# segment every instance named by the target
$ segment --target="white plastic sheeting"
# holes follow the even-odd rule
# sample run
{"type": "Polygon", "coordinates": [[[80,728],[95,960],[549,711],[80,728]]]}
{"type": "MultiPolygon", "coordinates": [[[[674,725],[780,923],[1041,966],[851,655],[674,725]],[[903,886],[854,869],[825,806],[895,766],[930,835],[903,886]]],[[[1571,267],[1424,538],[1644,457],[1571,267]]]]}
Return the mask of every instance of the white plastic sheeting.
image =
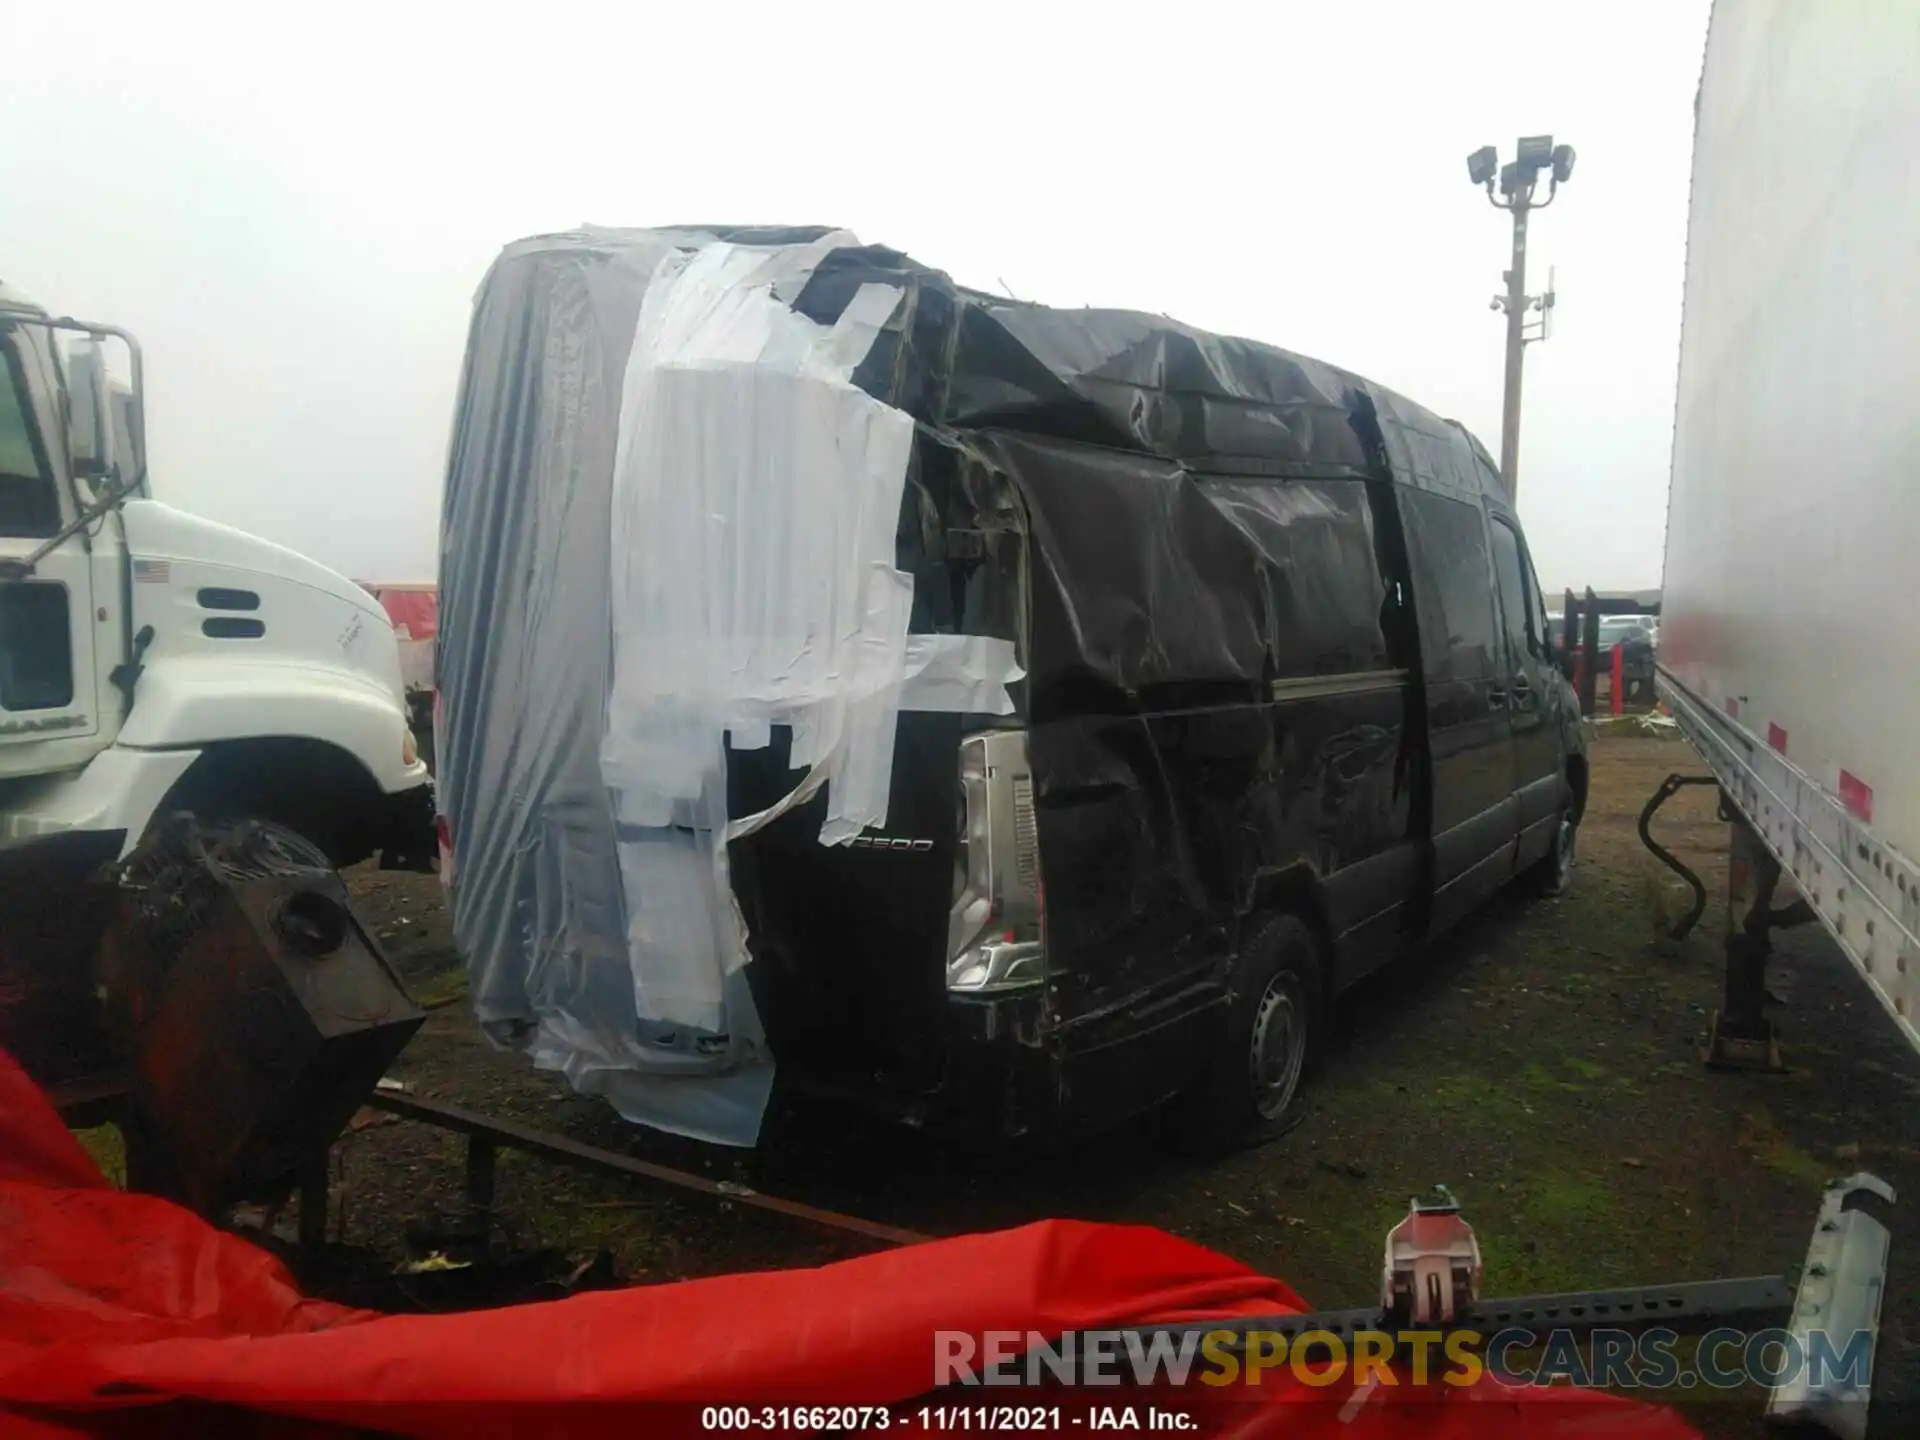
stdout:
{"type": "Polygon", "coordinates": [[[745,932],[727,880],[726,845],[832,781],[823,844],[847,839],[884,820],[912,590],[910,578],[894,567],[894,536],[913,435],[912,419],[853,386],[847,378],[899,301],[897,289],[865,286],[830,330],[796,313],[779,296],[811,272],[821,251],[849,239],[837,234],[809,247],[769,250],[718,244],[668,257],[649,285],[625,378],[612,498],[613,678],[601,768],[614,799],[638,1013],[716,1035],[731,1030],[724,978],[746,962],[745,932]],[[728,823],[723,736],[742,749],[764,746],[774,723],[794,727],[794,766],[811,766],[806,783],[772,811],[728,823]]]}
{"type": "Polygon", "coordinates": [[[728,880],[726,844],[828,789],[822,844],[841,843],[886,820],[897,715],[902,708],[1008,714],[1018,669],[1008,642],[964,635],[907,635],[913,582],[895,566],[896,533],[915,430],[911,418],[852,384],[850,376],[899,307],[899,291],[864,285],[829,327],[791,307],[822,257],[855,238],[833,231],[796,243],[727,243],[697,232],[591,231],[511,246],[480,292],[450,467],[443,572],[442,691],[462,712],[441,763],[457,842],[456,936],[473,972],[476,1010],[490,1032],[636,1121],[732,1145],[756,1141],[774,1069],[745,978],[749,940],[728,880]],[[725,750],[765,747],[775,726],[790,727],[801,787],[766,812],[728,817],[725,750]]]}

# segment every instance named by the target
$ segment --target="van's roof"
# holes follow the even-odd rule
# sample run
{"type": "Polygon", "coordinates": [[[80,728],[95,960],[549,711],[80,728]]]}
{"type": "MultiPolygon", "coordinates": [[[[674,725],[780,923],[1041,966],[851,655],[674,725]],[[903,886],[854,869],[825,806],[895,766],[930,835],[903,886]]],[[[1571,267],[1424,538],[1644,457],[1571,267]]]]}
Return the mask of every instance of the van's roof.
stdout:
{"type": "MultiPolygon", "coordinates": [[[[1059,309],[960,289],[961,299],[1038,360],[1067,391],[1052,403],[1068,406],[1091,401],[1117,418],[1124,405],[1124,447],[1202,463],[1249,461],[1299,468],[1300,472],[1367,471],[1367,437],[1356,432],[1355,411],[1369,401],[1396,481],[1505,501],[1504,490],[1488,453],[1465,427],[1355,373],[1267,343],[1202,331],[1166,316],[1114,309],[1059,309]]],[[[1009,428],[1027,428],[1044,414],[1008,415],[1009,428]]]]}
{"type": "Polygon", "coordinates": [[[1364,377],[1269,344],[1206,332],[1164,316],[1117,309],[1063,309],[970,290],[897,250],[861,245],[849,234],[826,227],[687,226],[656,230],[596,228],[531,237],[506,247],[495,268],[523,263],[572,267],[590,255],[645,261],[669,248],[716,242],[769,247],[811,245],[825,252],[799,294],[787,298],[795,309],[824,325],[834,322],[863,283],[897,285],[909,295],[855,377],[864,387],[937,428],[1037,433],[1209,467],[1279,475],[1378,475],[1380,450],[1396,482],[1506,506],[1504,486],[1488,453],[1465,428],[1364,377]]]}

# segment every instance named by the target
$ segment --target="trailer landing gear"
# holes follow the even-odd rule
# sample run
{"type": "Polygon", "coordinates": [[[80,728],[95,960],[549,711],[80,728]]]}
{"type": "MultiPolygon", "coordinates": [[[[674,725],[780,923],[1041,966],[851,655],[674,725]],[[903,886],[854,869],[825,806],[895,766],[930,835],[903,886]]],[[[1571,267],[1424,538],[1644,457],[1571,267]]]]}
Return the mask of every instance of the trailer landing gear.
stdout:
{"type": "Polygon", "coordinates": [[[1722,814],[1730,820],[1728,887],[1728,927],[1723,1008],[1715,1013],[1703,1059],[1710,1068],[1765,1073],[1784,1073],[1775,1030],[1764,1010],[1769,998],[1765,982],[1771,929],[1804,923],[1815,916],[1803,899],[1777,910],[1772,904],[1782,877],[1781,867],[1742,813],[1722,794],[1722,814]]]}
{"type": "MultiPolygon", "coordinates": [[[[1730,826],[1727,902],[1728,919],[1723,1005],[1714,1015],[1702,1061],[1711,1068],[1763,1073],[1784,1072],[1774,1028],[1764,1010],[1770,998],[1765,982],[1766,962],[1771,950],[1769,932],[1773,927],[1800,924],[1815,917],[1803,899],[1776,911],[1772,903],[1783,874],[1779,864],[1723,788],[1718,813],[1730,826]]],[[[1705,912],[1706,890],[1698,875],[1652,837],[1650,826],[1656,812],[1684,786],[1718,783],[1712,775],[1689,776],[1670,774],[1649,800],[1639,817],[1638,832],[1645,846],[1687,883],[1694,895],[1689,911],[1668,931],[1671,940],[1683,940],[1705,912]]]]}

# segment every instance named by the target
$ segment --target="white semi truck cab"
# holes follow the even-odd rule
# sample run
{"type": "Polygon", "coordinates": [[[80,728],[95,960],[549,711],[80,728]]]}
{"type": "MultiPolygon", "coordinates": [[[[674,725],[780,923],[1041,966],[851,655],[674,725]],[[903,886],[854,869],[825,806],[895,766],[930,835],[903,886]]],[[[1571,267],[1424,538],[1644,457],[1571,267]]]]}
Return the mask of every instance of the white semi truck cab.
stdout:
{"type": "Polygon", "coordinates": [[[57,318],[0,283],[0,847],[73,831],[118,831],[130,850],[158,817],[185,809],[205,818],[269,820],[303,833],[341,867],[379,854],[389,868],[429,868],[434,851],[430,779],[408,725],[396,636],[379,601],[351,581],[284,547],[173,508],[151,497],[146,470],[139,347],[119,327],[57,318]]]}

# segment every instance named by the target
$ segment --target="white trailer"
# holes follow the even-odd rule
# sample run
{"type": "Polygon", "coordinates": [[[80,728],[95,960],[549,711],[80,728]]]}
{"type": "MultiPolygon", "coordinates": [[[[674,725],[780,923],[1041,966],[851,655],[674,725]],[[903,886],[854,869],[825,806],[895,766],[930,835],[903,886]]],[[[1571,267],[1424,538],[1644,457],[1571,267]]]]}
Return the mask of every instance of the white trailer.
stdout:
{"type": "MultiPolygon", "coordinates": [[[[1757,1015],[1772,880],[1783,868],[1913,1045],[1920,1047],[1920,753],[1912,726],[1920,708],[1920,619],[1905,598],[1920,551],[1920,119],[1920,6],[1878,0],[1716,0],[1698,97],[1659,665],[1664,698],[1746,823],[1734,823],[1733,896],[1753,952],[1745,991],[1757,1015]]],[[[1739,1012],[1737,964],[1729,964],[1729,1013],[1739,1012]]]]}
{"type": "MultiPolygon", "coordinates": [[[[1920,702],[1920,623],[1904,602],[1909,567],[1920,554],[1920,308],[1920,7],[1906,0],[1715,0],[1698,98],[1657,679],[1674,715],[1717,779],[1731,826],[1726,992],[1707,1051],[1713,1063],[1779,1068],[1763,985],[1771,926],[1818,916],[1911,1044],[1920,1047],[1920,763],[1910,726],[1920,702]],[[1782,906],[1775,892],[1789,876],[1801,900],[1782,906]]],[[[1817,1232],[1790,1321],[1796,1336],[1876,1329],[1887,1278],[1888,1230],[1862,1213],[1835,1206],[1817,1232]]],[[[1827,1383],[1777,1388],[1769,1416],[1815,1422],[1843,1437],[1865,1436],[1868,1387],[1827,1383]]],[[[1890,1200],[1891,1192],[1864,1175],[1854,1181],[1890,1200]]]]}

